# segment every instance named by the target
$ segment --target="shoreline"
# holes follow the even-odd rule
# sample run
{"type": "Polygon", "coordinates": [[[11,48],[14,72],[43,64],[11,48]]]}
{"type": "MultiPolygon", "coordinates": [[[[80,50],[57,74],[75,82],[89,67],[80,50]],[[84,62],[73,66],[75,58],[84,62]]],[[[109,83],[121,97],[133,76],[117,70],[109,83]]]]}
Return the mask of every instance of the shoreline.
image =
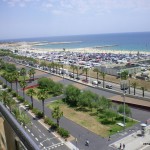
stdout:
{"type": "MultiPolygon", "coordinates": [[[[140,54],[146,55],[150,55],[150,52],[148,51],[132,50],[123,50],[113,49],[113,50],[108,48],[106,51],[106,49],[102,49],[94,47],[92,48],[93,47],[77,48],[65,48],[67,49],[59,48],[61,49],[57,48],[35,48],[32,42],[31,43],[27,42],[15,42],[17,43],[9,44],[11,43],[0,44],[0,49],[9,49],[13,51],[15,50],[22,51],[22,52],[25,51],[33,52],[38,53],[56,52],[69,52],[86,53],[103,53],[120,54],[130,54],[134,55],[139,53],[140,54]]],[[[34,44],[36,43],[37,44],[35,41],[34,44]]]]}

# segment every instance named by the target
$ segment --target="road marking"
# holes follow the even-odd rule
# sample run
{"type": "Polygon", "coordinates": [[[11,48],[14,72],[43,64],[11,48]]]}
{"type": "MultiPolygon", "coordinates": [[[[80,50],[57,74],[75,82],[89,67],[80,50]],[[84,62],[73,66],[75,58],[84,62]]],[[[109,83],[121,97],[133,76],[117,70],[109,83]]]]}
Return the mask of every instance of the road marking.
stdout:
{"type": "Polygon", "coordinates": [[[34,124],[35,128],[37,128],[36,124],[35,126],[34,124]]]}
{"type": "Polygon", "coordinates": [[[33,135],[35,134],[31,133],[32,136],[35,136],[33,135]]]}
{"type": "Polygon", "coordinates": [[[27,128],[26,125],[25,128],[27,128]]]}
{"type": "Polygon", "coordinates": [[[36,141],[39,141],[37,140],[39,139],[35,138],[36,141]]]}
{"type": "Polygon", "coordinates": [[[43,138],[40,136],[39,134],[39,138],[43,138]]]}
{"type": "Polygon", "coordinates": [[[50,148],[54,148],[55,146],[55,148],[59,145],[64,144],[62,143],[58,143],[53,145],[46,147],[50,149],[50,148]]]}
{"type": "Polygon", "coordinates": [[[44,146],[42,145],[44,144],[40,143],[41,146],[44,146]]]}
{"type": "Polygon", "coordinates": [[[39,130],[38,128],[39,132],[41,132],[40,128],[39,130]]]}
{"type": "Polygon", "coordinates": [[[30,132],[29,128],[28,131],[29,132],[30,132]]]}
{"type": "Polygon", "coordinates": [[[44,132],[43,135],[44,136],[45,136],[44,132]]]}

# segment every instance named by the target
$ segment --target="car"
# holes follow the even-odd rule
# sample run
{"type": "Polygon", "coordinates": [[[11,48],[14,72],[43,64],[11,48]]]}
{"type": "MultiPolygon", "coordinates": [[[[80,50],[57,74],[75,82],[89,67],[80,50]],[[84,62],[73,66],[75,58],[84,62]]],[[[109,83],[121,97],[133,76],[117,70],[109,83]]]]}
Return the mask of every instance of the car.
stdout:
{"type": "Polygon", "coordinates": [[[111,89],[112,89],[112,85],[106,85],[106,88],[111,89]]]}
{"type": "Polygon", "coordinates": [[[75,78],[78,80],[80,80],[80,78],[78,77],[75,78]]]}
{"type": "Polygon", "coordinates": [[[101,84],[101,81],[92,81],[92,84],[95,85],[101,84]]]}
{"type": "Polygon", "coordinates": [[[85,79],[83,79],[82,82],[84,82],[88,83],[89,81],[85,79]]]}

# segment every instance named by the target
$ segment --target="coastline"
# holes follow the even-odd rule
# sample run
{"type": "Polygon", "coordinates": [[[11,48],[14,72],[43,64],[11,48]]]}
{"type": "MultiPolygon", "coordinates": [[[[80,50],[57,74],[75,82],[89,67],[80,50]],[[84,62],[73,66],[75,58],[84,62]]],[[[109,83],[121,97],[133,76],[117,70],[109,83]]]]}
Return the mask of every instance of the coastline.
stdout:
{"type": "MultiPolygon", "coordinates": [[[[17,42],[15,43],[6,43],[0,44],[0,48],[3,49],[9,49],[13,51],[16,50],[20,51],[24,52],[22,51],[27,51],[37,53],[42,53],[59,52],[69,52],[86,53],[104,53],[121,54],[132,54],[136,55],[139,51],[139,54],[148,55],[150,55],[150,52],[146,51],[132,50],[121,50],[115,49],[117,50],[113,49],[113,50],[108,47],[107,51],[106,49],[102,49],[94,47],[95,48],[90,47],[80,48],[65,48],[67,49],[60,48],[62,49],[56,48],[35,48],[34,45],[36,43],[37,45],[37,42],[32,43],[28,42],[17,42]]],[[[40,44],[39,42],[38,44],[40,44]]]]}

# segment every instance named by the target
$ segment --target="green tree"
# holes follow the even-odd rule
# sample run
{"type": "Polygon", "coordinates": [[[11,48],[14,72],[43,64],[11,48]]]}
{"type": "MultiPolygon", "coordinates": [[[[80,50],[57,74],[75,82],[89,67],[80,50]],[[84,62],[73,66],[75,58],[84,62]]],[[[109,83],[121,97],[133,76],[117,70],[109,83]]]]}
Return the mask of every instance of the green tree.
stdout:
{"type": "Polygon", "coordinates": [[[12,112],[12,107],[13,109],[16,105],[15,101],[13,100],[11,96],[8,96],[7,100],[6,98],[6,104],[9,108],[10,112],[12,112]]]}
{"type": "Polygon", "coordinates": [[[79,78],[79,66],[75,66],[75,70],[77,71],[77,78],[79,78]]]}
{"type": "Polygon", "coordinates": [[[52,91],[54,94],[54,96],[58,96],[58,95],[62,94],[63,90],[63,84],[59,83],[55,83],[53,87],[52,86],[52,91]]]}
{"type": "MultiPolygon", "coordinates": [[[[126,103],[125,106],[125,113],[127,116],[131,116],[132,112],[131,114],[131,109],[130,108],[126,103]]],[[[123,114],[124,112],[124,105],[122,103],[120,106],[119,104],[118,111],[119,113],[123,114]]]]}
{"type": "Polygon", "coordinates": [[[14,80],[16,84],[16,90],[18,94],[18,83],[19,73],[20,72],[17,71],[13,72],[14,80]]]}
{"type": "Polygon", "coordinates": [[[8,76],[8,80],[11,85],[11,90],[12,88],[12,84],[14,80],[15,80],[14,75],[13,73],[9,73],[8,76]]]}
{"type": "Polygon", "coordinates": [[[135,90],[138,85],[138,83],[137,82],[133,82],[132,85],[132,86],[134,89],[134,96],[136,92],[135,90]]]}
{"type": "Polygon", "coordinates": [[[2,76],[5,80],[7,86],[8,80],[8,78],[9,76],[7,72],[4,72],[2,75],[2,76]]]}
{"type": "Polygon", "coordinates": [[[74,77],[76,66],[75,65],[71,65],[70,68],[71,70],[72,68],[73,73],[73,77],[74,77]]]}
{"type": "Polygon", "coordinates": [[[85,71],[86,76],[86,80],[88,80],[88,73],[89,69],[88,68],[84,68],[83,71],[84,73],[85,71]]]}
{"type": "Polygon", "coordinates": [[[26,73],[26,69],[25,68],[21,68],[20,72],[20,76],[21,74],[24,78],[24,82],[25,81],[26,73]]]}
{"type": "Polygon", "coordinates": [[[31,81],[32,72],[31,68],[28,72],[29,77],[29,81],[31,81]]]}
{"type": "Polygon", "coordinates": [[[125,70],[121,72],[121,79],[123,80],[127,80],[128,78],[129,73],[128,70],[125,70]]]}
{"type": "Polygon", "coordinates": [[[31,121],[29,117],[27,116],[28,115],[23,112],[21,112],[18,118],[18,120],[22,125],[23,126],[24,126],[30,123],[31,121]]]}
{"type": "Polygon", "coordinates": [[[105,86],[105,81],[106,73],[102,72],[100,72],[100,76],[102,76],[103,82],[103,89],[105,86]]]}
{"type": "Polygon", "coordinates": [[[79,100],[80,90],[74,86],[72,85],[68,85],[65,90],[64,92],[65,98],[64,97],[65,102],[71,106],[77,106],[78,100],[79,100]]]}
{"type": "Polygon", "coordinates": [[[34,89],[30,89],[27,91],[27,95],[30,96],[31,100],[32,108],[33,110],[33,96],[37,94],[36,93],[34,89]]]}
{"type": "Polygon", "coordinates": [[[23,81],[20,81],[20,85],[22,89],[23,87],[22,91],[23,89],[23,97],[25,101],[25,88],[27,85],[26,81],[25,80],[21,80],[23,81]]]}
{"type": "Polygon", "coordinates": [[[143,98],[144,97],[145,87],[141,87],[142,93],[143,98]]]}
{"type": "Polygon", "coordinates": [[[32,68],[31,71],[31,73],[34,81],[34,77],[36,73],[36,72],[34,68],[32,68]]]}
{"type": "Polygon", "coordinates": [[[9,97],[9,95],[7,91],[3,91],[0,93],[0,97],[1,97],[4,104],[6,107],[7,101],[7,100],[9,97]]]}
{"type": "Polygon", "coordinates": [[[97,82],[97,87],[98,85],[98,80],[99,74],[100,72],[98,68],[94,68],[94,70],[92,71],[96,72],[97,82]]]}
{"type": "Polygon", "coordinates": [[[44,116],[45,115],[44,104],[45,99],[49,98],[48,97],[47,91],[43,89],[40,89],[37,94],[38,99],[42,101],[43,115],[44,116]]]}
{"type": "Polygon", "coordinates": [[[60,120],[63,115],[63,112],[61,111],[59,106],[54,107],[54,110],[52,112],[52,117],[57,120],[57,124],[59,127],[59,124],[60,120]]]}
{"type": "Polygon", "coordinates": [[[45,61],[42,61],[40,64],[41,68],[42,66],[44,71],[44,67],[48,66],[47,65],[45,61]]]}

